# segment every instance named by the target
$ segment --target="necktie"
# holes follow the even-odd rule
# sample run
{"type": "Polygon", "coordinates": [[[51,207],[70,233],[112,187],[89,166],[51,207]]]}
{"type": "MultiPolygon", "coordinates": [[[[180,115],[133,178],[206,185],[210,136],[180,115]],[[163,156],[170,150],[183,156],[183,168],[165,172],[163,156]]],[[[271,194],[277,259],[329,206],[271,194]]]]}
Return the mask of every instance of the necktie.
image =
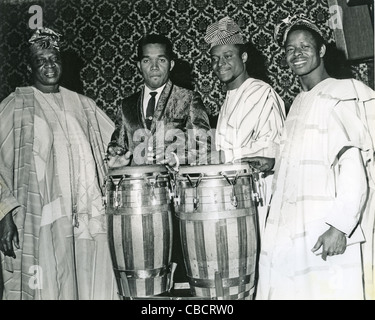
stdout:
{"type": "Polygon", "coordinates": [[[157,93],[158,92],[150,92],[151,97],[149,100],[146,111],[146,124],[148,129],[150,129],[153,117],[155,106],[155,101],[156,101],[155,97],[157,93]]]}

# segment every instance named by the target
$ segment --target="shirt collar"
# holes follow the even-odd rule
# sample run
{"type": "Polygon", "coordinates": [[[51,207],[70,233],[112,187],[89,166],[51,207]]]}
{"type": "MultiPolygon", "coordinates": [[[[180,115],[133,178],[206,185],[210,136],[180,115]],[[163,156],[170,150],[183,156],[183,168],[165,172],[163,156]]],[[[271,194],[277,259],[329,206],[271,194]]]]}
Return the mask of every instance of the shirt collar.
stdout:
{"type": "Polygon", "coordinates": [[[159,98],[161,94],[161,93],[166,85],[166,82],[164,85],[154,90],[152,90],[146,85],[145,84],[144,97],[148,97],[150,92],[156,92],[158,93],[156,97],[159,98]]]}

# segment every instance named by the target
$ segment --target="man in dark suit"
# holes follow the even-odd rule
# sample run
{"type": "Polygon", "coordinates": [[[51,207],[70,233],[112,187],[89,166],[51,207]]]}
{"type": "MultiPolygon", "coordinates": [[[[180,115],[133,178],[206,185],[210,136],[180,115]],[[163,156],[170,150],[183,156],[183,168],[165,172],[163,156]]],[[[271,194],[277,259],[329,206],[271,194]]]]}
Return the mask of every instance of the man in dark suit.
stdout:
{"type": "MultiPolygon", "coordinates": [[[[175,168],[179,165],[207,164],[207,159],[211,157],[211,133],[208,115],[199,93],[190,89],[179,87],[170,80],[170,73],[174,66],[172,44],[165,36],[151,34],[143,37],[138,44],[138,56],[137,66],[144,79],[144,83],[141,90],[123,100],[121,112],[121,123],[115,131],[108,149],[108,164],[110,168],[128,166],[160,164],[175,168]]],[[[180,241],[178,222],[173,214],[173,238],[172,261],[178,263],[173,278],[175,283],[187,283],[187,280],[180,241]]]]}
{"type": "Polygon", "coordinates": [[[138,56],[137,66],[145,80],[141,90],[124,99],[122,105],[122,121],[118,129],[114,132],[108,152],[110,167],[127,165],[168,164],[173,165],[177,163],[182,164],[207,164],[207,155],[210,150],[209,143],[207,143],[210,129],[209,119],[206,110],[199,93],[173,84],[170,78],[170,73],[174,66],[172,45],[169,39],[161,35],[151,34],[142,37],[138,44],[138,56]]]}

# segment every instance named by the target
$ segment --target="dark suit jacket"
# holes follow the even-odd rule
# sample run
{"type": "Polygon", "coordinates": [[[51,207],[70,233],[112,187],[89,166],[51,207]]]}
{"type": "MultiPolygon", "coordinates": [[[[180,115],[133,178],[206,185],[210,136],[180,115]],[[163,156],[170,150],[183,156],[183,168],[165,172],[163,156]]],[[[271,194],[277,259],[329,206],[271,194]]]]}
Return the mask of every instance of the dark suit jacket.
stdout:
{"type": "Polygon", "coordinates": [[[119,144],[133,153],[132,165],[143,165],[146,158],[147,149],[152,148],[155,154],[159,150],[170,151],[175,152],[178,156],[181,165],[195,163],[206,164],[206,160],[202,153],[198,155],[199,149],[208,155],[210,151],[211,140],[209,136],[213,134],[210,129],[209,119],[206,110],[199,93],[175,85],[169,80],[163,90],[156,106],[150,130],[147,129],[143,107],[143,99],[144,87],[139,91],[124,99],[122,105],[122,122],[112,138],[119,144]]]}

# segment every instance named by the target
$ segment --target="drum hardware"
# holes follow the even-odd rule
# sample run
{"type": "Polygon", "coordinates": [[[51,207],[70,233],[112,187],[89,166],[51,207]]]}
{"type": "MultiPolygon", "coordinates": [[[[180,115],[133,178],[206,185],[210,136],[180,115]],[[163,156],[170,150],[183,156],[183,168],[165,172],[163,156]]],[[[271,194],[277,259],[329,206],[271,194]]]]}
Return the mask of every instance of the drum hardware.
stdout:
{"type": "Polygon", "coordinates": [[[231,204],[235,207],[239,206],[238,205],[237,198],[235,194],[235,190],[234,185],[235,187],[238,177],[239,173],[237,171],[235,178],[231,182],[228,177],[225,173],[221,172],[220,174],[223,176],[232,187],[231,202],[231,204]]]}
{"type": "Polygon", "coordinates": [[[177,263],[173,262],[170,265],[170,271],[168,275],[167,284],[167,290],[169,293],[172,289],[174,285],[174,284],[173,280],[175,271],[177,267],[177,263]]]}
{"type": "MultiPolygon", "coordinates": [[[[107,192],[105,191],[104,195],[102,195],[102,206],[105,208],[107,208],[107,192]]],[[[107,180],[109,179],[105,178],[104,181],[103,185],[102,190],[106,190],[107,187],[107,180]]]]}
{"type": "Polygon", "coordinates": [[[178,166],[176,171],[176,169],[171,167],[168,165],[166,165],[167,171],[168,169],[170,179],[169,180],[170,184],[169,191],[168,190],[170,200],[174,200],[174,204],[175,203],[179,205],[179,200],[177,187],[176,180],[177,182],[178,168],[178,166]]]}
{"type": "Polygon", "coordinates": [[[253,172],[252,175],[253,179],[252,180],[252,186],[254,191],[252,193],[253,199],[256,204],[256,206],[261,205],[259,206],[264,206],[264,200],[265,192],[264,190],[265,186],[264,181],[262,177],[262,173],[260,172],[253,172]]]}
{"type": "MultiPolygon", "coordinates": [[[[131,275],[129,271],[126,272],[126,277],[122,277],[123,283],[124,296],[121,298],[124,300],[133,300],[138,298],[133,296],[132,297],[129,285],[128,279],[133,277],[135,277],[131,275]]],[[[167,289],[167,292],[171,292],[173,288],[174,284],[173,279],[174,275],[177,265],[174,261],[169,265],[168,269],[167,286],[166,284],[167,289]]],[[[156,297],[150,297],[150,299],[158,299],[157,295],[156,297]]],[[[140,299],[145,299],[148,297],[137,297],[140,299]]],[[[144,278],[149,275],[144,274],[143,277],[144,278]]],[[[163,296],[158,298],[163,299],[163,296]]],[[[138,278],[142,278],[140,277],[138,276],[138,278]]]]}
{"type": "Polygon", "coordinates": [[[197,189],[204,175],[201,173],[198,178],[196,183],[194,185],[189,175],[186,176],[189,181],[190,185],[193,187],[194,191],[193,203],[194,207],[194,211],[196,211],[198,209],[199,205],[199,200],[198,189],[197,189]]]}
{"type": "Polygon", "coordinates": [[[158,182],[157,182],[159,175],[159,174],[155,176],[155,182],[151,181],[149,181],[147,177],[144,178],[146,185],[147,185],[151,188],[150,192],[150,196],[152,205],[156,205],[155,187],[155,186],[157,187],[158,186],[158,182]]]}
{"type": "Polygon", "coordinates": [[[171,152],[171,153],[175,159],[176,163],[177,164],[173,167],[166,164],[165,166],[167,169],[169,173],[170,177],[169,182],[170,180],[169,197],[171,201],[173,200],[175,204],[179,205],[180,204],[180,200],[178,196],[177,183],[176,185],[177,177],[177,176],[179,172],[179,168],[180,164],[178,156],[173,152],[171,152]]]}
{"type": "Polygon", "coordinates": [[[120,205],[120,202],[118,189],[124,177],[125,176],[120,177],[122,178],[114,179],[110,176],[111,181],[115,186],[115,191],[113,195],[113,202],[116,210],[120,205]],[[117,182],[117,183],[115,182],[116,180],[117,182]]]}
{"type": "Polygon", "coordinates": [[[223,279],[222,275],[220,272],[216,271],[214,277],[214,281],[213,281],[215,289],[216,295],[216,299],[219,300],[225,300],[245,298],[249,296],[250,292],[243,292],[235,294],[233,296],[226,294],[225,293],[224,289],[229,286],[238,285],[241,283],[244,284],[250,282],[250,276],[248,275],[243,277],[239,277],[235,279],[223,279]]]}

